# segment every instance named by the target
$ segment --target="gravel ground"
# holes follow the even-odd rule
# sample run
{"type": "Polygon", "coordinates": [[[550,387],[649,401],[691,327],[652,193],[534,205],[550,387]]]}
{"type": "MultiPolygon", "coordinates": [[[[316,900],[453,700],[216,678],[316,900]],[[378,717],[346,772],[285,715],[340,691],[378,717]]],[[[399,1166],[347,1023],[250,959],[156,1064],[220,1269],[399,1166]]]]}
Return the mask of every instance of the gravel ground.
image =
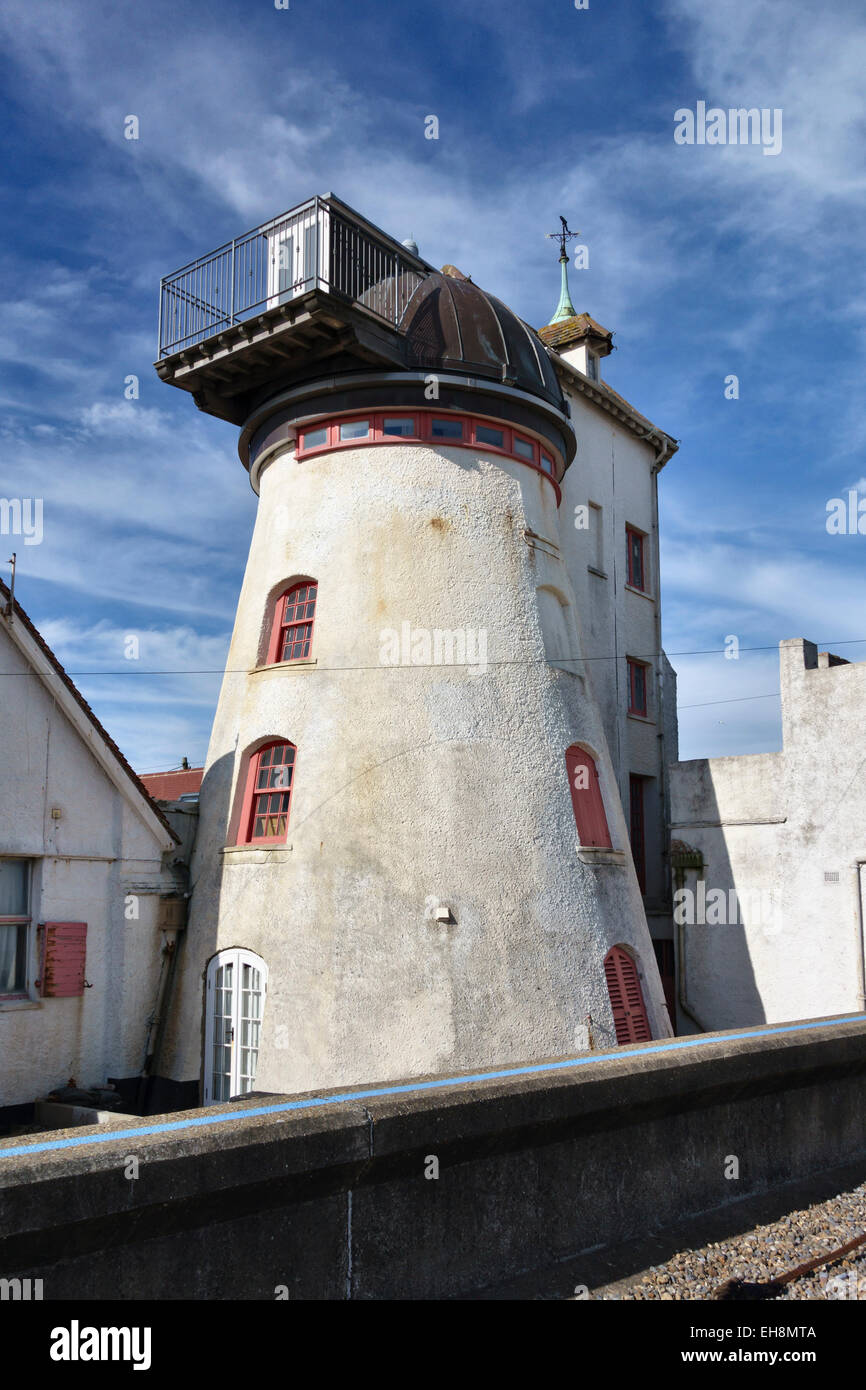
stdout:
{"type": "MultiPolygon", "coordinates": [[[[710,1300],[718,1286],[735,1277],[754,1283],[769,1281],[820,1254],[831,1251],[866,1233],[866,1183],[832,1198],[792,1212],[771,1223],[757,1227],[731,1239],[681,1251],[664,1264],[652,1267],[626,1288],[600,1290],[595,1296],[603,1299],[674,1300],[710,1300]]],[[[779,1302],[797,1299],[856,1298],[866,1301],[866,1245],[828,1266],[824,1266],[792,1282],[778,1297],[779,1302]]]]}

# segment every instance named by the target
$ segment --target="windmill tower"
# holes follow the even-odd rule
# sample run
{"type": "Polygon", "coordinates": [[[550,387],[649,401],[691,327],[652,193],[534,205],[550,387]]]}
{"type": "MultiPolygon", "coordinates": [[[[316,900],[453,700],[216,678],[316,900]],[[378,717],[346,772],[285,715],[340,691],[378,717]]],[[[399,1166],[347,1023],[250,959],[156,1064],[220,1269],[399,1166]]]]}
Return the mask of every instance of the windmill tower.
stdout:
{"type": "Polygon", "coordinates": [[[600,713],[583,667],[580,619],[560,547],[561,482],[578,446],[546,346],[510,309],[449,266],[439,272],[331,196],[316,198],[163,281],[159,375],[192,393],[199,408],[241,426],[239,453],[260,502],[202,785],[190,925],[183,958],[173,1075],[202,1078],[206,1104],[252,1089],[283,1093],[573,1053],[588,1047],[587,1015],[596,1045],[670,1032],[600,713]]]}

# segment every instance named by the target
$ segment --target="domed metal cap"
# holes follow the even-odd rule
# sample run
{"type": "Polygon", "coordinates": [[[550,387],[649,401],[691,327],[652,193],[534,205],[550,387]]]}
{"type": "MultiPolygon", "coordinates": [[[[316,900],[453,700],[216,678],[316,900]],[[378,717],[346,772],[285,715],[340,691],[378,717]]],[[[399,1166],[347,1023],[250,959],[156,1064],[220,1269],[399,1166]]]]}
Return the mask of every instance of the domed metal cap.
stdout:
{"type": "Polygon", "coordinates": [[[548,352],[537,334],[503,303],[457,273],[433,273],[424,278],[409,300],[399,324],[407,339],[410,368],[447,371],[504,382],[539,397],[563,411],[563,395],[548,352]]]}

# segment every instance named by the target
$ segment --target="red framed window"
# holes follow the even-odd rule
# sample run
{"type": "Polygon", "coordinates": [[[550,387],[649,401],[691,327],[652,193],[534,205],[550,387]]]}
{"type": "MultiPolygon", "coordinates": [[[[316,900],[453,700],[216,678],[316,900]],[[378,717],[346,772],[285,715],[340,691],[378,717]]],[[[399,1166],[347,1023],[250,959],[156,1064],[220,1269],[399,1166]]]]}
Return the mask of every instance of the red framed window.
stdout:
{"type": "Polygon", "coordinates": [[[391,416],[385,415],[381,417],[381,433],[384,438],[406,438],[415,439],[419,438],[417,419],[412,415],[404,415],[396,414],[391,416]]]}
{"type": "Polygon", "coordinates": [[[617,1044],[622,1045],[634,1042],[651,1040],[651,1033],[636,964],[630,955],[622,947],[613,947],[604,959],[605,974],[612,1010],[617,1044]]]}
{"type": "Polygon", "coordinates": [[[644,790],[645,778],[631,773],[629,780],[630,800],[630,841],[636,873],[642,893],[646,893],[645,823],[644,790]]]}
{"type": "Polygon", "coordinates": [[[276,741],[262,747],[251,756],[243,805],[238,843],[282,842],[286,839],[296,756],[296,747],[287,741],[276,741]]]}
{"type": "Polygon", "coordinates": [[[628,657],[629,702],[628,713],[646,717],[648,713],[648,665],[628,657]]]}
{"type": "Polygon", "coordinates": [[[565,758],[574,814],[577,827],[579,844],[583,847],[611,848],[611,841],[596,762],[584,748],[574,745],[566,751],[565,758]]]}
{"type": "Polygon", "coordinates": [[[626,527],[627,549],[627,581],[629,585],[642,591],[646,592],[645,573],[645,535],[631,527],[626,527]]]}
{"type": "Polygon", "coordinates": [[[557,477],[558,466],[551,447],[497,420],[477,418],[457,412],[428,410],[405,412],[398,409],[391,413],[377,412],[312,423],[299,431],[296,456],[299,460],[318,453],[367,444],[411,442],[434,442],[445,445],[470,446],[506,455],[527,464],[551,479],[560,501],[557,477]]]}
{"type": "Polygon", "coordinates": [[[278,598],[275,608],[273,628],[268,655],[268,663],[297,661],[308,658],[310,653],[317,598],[317,582],[313,580],[304,580],[293,585],[278,598]]]}

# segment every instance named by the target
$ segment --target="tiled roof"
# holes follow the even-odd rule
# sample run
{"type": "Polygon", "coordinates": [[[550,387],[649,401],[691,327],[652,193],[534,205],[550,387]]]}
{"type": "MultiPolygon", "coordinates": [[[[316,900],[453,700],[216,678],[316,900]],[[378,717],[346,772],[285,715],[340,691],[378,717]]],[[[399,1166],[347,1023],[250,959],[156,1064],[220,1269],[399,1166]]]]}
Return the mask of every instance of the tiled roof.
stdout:
{"type": "Polygon", "coordinates": [[[151,796],[157,801],[175,801],[182,796],[194,794],[199,791],[203,776],[203,767],[152,773],[142,775],[141,780],[151,796]]]}
{"type": "Polygon", "coordinates": [[[591,337],[602,340],[610,346],[612,334],[587,313],[581,314],[547,325],[538,330],[540,338],[550,347],[558,347],[585,337],[591,337]]]}

